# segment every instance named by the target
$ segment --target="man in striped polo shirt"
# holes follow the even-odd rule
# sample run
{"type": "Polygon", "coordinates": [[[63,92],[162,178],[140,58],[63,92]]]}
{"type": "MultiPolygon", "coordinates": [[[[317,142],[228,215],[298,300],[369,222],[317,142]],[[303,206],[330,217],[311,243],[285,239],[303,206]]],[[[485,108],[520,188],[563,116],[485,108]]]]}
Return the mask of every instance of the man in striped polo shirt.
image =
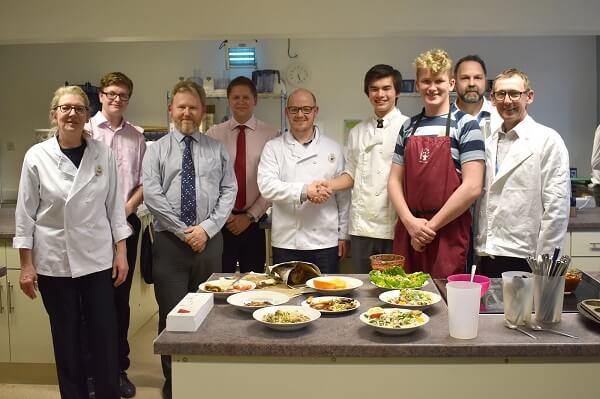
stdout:
{"type": "Polygon", "coordinates": [[[416,86],[424,105],[423,111],[404,123],[398,137],[388,183],[389,194],[399,217],[394,236],[394,252],[405,257],[405,269],[410,272],[421,271],[429,273],[435,278],[442,278],[451,274],[463,272],[465,268],[472,219],[469,208],[481,193],[483,183],[485,154],[483,137],[477,121],[471,116],[451,106],[449,96],[454,86],[451,69],[453,63],[445,50],[430,50],[420,55],[415,61],[417,82],[416,86]]]}

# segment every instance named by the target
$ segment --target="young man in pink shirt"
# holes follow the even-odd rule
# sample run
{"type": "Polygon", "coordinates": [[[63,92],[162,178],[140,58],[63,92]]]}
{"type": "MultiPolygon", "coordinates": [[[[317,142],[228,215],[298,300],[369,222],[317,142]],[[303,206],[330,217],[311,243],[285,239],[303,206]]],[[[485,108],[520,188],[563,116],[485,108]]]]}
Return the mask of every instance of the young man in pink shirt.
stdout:
{"type": "Polygon", "coordinates": [[[98,113],[91,118],[86,127],[94,139],[101,141],[111,148],[117,161],[118,181],[120,192],[123,197],[128,224],[132,227],[133,233],[126,242],[129,271],[126,281],[115,289],[115,302],[117,313],[120,380],[120,392],[122,397],[129,398],[135,396],[136,390],[135,385],[128,379],[127,370],[130,364],[129,355],[128,331],[130,319],[129,297],[136,260],[137,247],[141,224],[136,214],[137,209],[143,200],[142,185],[142,161],[146,148],[143,134],[143,129],[126,121],[123,116],[129,104],[133,89],[133,83],[126,75],[120,72],[111,72],[101,78],[99,98],[102,108],[98,113]]]}

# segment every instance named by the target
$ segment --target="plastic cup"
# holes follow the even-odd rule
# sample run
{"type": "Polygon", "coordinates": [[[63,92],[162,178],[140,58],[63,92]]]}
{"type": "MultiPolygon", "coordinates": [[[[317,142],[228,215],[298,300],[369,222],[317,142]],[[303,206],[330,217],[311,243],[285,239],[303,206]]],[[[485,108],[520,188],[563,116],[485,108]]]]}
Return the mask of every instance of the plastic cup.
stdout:
{"type": "Polygon", "coordinates": [[[479,316],[480,300],[481,285],[476,283],[460,281],[446,283],[448,305],[449,331],[451,337],[461,339],[472,339],[477,337],[479,316]]]}
{"type": "Polygon", "coordinates": [[[534,281],[532,273],[517,271],[502,272],[503,294],[504,316],[507,321],[515,325],[524,325],[531,320],[533,304],[533,293],[534,281]]]}
{"type": "Polygon", "coordinates": [[[534,275],[534,296],[535,316],[537,321],[542,324],[551,323],[556,323],[560,322],[563,305],[565,280],[565,276],[542,276],[534,275]]]}

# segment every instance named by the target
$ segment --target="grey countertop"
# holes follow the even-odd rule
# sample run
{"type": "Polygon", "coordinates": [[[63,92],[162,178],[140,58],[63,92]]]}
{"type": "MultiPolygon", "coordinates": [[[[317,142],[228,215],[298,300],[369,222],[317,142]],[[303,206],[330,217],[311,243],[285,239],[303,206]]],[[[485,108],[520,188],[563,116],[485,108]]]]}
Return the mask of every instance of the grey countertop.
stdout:
{"type": "MultiPolygon", "coordinates": [[[[480,315],[478,338],[471,340],[462,340],[451,338],[448,332],[448,318],[446,305],[443,301],[425,311],[431,318],[430,322],[415,332],[404,336],[383,336],[359,321],[359,315],[371,307],[381,305],[378,296],[380,291],[367,282],[367,275],[354,275],[366,282],[352,295],[362,303],[359,310],[348,314],[336,316],[323,316],[304,329],[294,332],[284,332],[274,331],[253,320],[252,315],[238,310],[221,300],[216,300],[214,308],[197,331],[190,333],[176,333],[163,331],[154,342],[154,353],[177,355],[233,356],[346,357],[467,357],[600,357],[600,324],[596,324],[575,313],[563,314],[561,322],[555,328],[581,337],[577,340],[542,332],[534,332],[538,339],[534,340],[516,331],[509,330],[503,326],[503,315],[480,315]]],[[[299,304],[307,295],[292,299],[289,304],[299,304]]],[[[437,291],[434,284],[430,284],[427,289],[437,291]]],[[[595,273],[595,278],[600,277],[600,273],[595,273]]]]}
{"type": "Polygon", "coordinates": [[[600,230],[600,207],[578,210],[575,217],[570,217],[569,220],[568,231],[577,231],[596,230],[600,230]]]}
{"type": "Polygon", "coordinates": [[[0,239],[6,239],[14,237],[15,233],[15,227],[14,208],[0,208],[0,239]]]}

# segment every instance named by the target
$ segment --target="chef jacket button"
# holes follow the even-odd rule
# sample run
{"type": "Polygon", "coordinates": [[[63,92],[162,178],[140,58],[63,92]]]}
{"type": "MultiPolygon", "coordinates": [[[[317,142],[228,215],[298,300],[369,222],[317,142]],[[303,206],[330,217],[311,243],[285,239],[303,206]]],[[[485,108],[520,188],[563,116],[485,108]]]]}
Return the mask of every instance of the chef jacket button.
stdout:
{"type": "Polygon", "coordinates": [[[378,192],[374,195],[378,196],[382,193],[378,192]]]}

